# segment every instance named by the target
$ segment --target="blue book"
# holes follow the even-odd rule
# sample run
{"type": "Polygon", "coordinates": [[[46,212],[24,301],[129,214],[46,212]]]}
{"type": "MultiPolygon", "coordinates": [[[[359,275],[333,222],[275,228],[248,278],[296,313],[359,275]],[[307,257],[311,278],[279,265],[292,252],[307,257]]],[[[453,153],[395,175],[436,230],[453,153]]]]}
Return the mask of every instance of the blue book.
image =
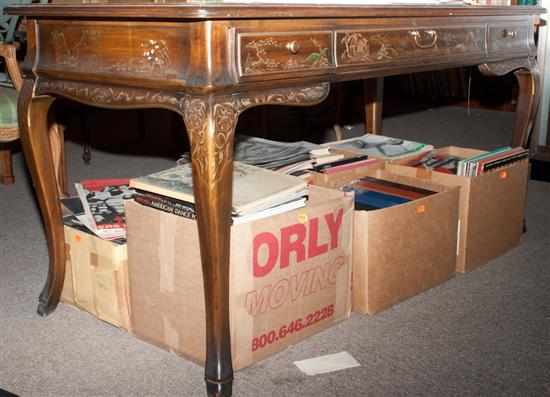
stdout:
{"type": "Polygon", "coordinates": [[[389,194],[374,191],[366,190],[355,190],[355,209],[360,210],[369,210],[385,208],[405,203],[410,201],[410,199],[389,194]]]}

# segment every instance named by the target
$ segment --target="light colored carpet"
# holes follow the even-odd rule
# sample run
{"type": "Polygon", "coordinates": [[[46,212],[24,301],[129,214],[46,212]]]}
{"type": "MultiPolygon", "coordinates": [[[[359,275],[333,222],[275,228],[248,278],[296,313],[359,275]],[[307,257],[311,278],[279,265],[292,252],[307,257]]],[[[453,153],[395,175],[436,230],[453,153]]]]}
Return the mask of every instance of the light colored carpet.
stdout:
{"type": "MultiPolygon", "coordinates": [[[[474,272],[456,277],[442,285],[372,317],[353,315],[351,319],[236,374],[234,395],[248,397],[279,396],[330,397],[381,396],[550,396],[550,184],[530,181],[527,211],[528,230],[519,247],[474,272]],[[291,362],[343,350],[348,351],[361,363],[361,367],[314,377],[306,377],[291,362]]],[[[22,396],[51,397],[110,396],[204,396],[203,370],[198,366],[139,340],[74,308],[62,305],[48,318],[36,316],[37,296],[43,285],[47,267],[47,251],[39,217],[21,155],[15,158],[17,183],[12,186],[0,186],[0,387],[22,396]]],[[[489,148],[508,143],[513,125],[513,114],[474,110],[469,118],[463,108],[446,107],[387,119],[384,123],[385,134],[424,141],[440,146],[451,143],[472,147],[489,148]]],[[[71,179],[141,175],[173,164],[170,160],[109,154],[95,151],[91,166],[82,165],[80,146],[68,142],[67,147],[71,179]]]]}

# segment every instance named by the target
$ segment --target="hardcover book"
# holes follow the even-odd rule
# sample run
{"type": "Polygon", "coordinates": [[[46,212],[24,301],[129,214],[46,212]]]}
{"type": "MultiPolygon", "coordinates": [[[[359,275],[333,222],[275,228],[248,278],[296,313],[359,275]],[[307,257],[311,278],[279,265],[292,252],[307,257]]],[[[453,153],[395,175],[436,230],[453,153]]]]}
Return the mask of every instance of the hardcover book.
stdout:
{"type": "Polygon", "coordinates": [[[149,192],[137,191],[134,199],[137,203],[169,213],[194,220],[196,219],[196,210],[194,204],[187,202],[149,192]]]}
{"type": "Polygon", "coordinates": [[[355,193],[355,210],[371,210],[385,208],[405,203],[417,199],[431,195],[437,192],[395,182],[370,177],[365,177],[348,187],[346,190],[352,189],[355,193]]]}
{"type": "Polygon", "coordinates": [[[355,201],[355,210],[373,210],[385,208],[405,203],[410,201],[410,199],[399,197],[394,195],[367,190],[356,190],[355,201]]]}
{"type": "Polygon", "coordinates": [[[501,167],[513,162],[521,160],[528,157],[528,151],[521,147],[512,148],[508,147],[503,147],[472,157],[471,157],[459,162],[457,174],[463,176],[476,176],[493,169],[501,167]]]}
{"type": "MultiPolygon", "coordinates": [[[[307,194],[307,183],[302,179],[235,161],[234,166],[233,213],[237,216],[266,209],[280,204],[299,199],[307,194]]],[[[192,172],[191,163],[187,162],[175,167],[145,176],[131,179],[130,186],[136,189],[174,198],[191,203],[195,202],[193,191],[192,172]]]]}
{"type": "Polygon", "coordinates": [[[375,178],[366,176],[352,186],[355,189],[360,189],[374,191],[381,193],[384,193],[413,200],[437,193],[433,191],[399,183],[375,178]]]}

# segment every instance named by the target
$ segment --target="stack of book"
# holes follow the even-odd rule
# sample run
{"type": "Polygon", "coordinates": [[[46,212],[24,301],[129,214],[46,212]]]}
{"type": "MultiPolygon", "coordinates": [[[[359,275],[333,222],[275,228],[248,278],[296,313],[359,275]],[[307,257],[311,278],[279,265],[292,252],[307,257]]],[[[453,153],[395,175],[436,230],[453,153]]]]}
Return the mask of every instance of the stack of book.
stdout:
{"type": "Polygon", "coordinates": [[[329,175],[337,174],[341,172],[350,171],[356,168],[363,167],[377,163],[380,163],[380,159],[372,158],[365,154],[360,154],[349,152],[342,154],[342,152],[336,151],[330,148],[326,147],[320,149],[312,150],[311,155],[315,164],[311,169],[311,171],[329,175]],[[332,156],[338,156],[338,158],[330,161],[324,160],[332,156]]]}
{"type": "Polygon", "coordinates": [[[486,153],[459,161],[457,169],[457,175],[464,176],[477,176],[481,174],[504,166],[514,162],[519,161],[528,157],[529,152],[521,147],[512,148],[508,147],[502,147],[486,153]]]}
{"type": "Polygon", "coordinates": [[[292,142],[282,142],[243,135],[237,135],[235,140],[234,151],[234,159],[247,164],[273,170],[278,170],[301,162],[310,160],[310,151],[320,146],[306,141],[292,142]]]}
{"type": "MultiPolygon", "coordinates": [[[[308,191],[306,182],[299,178],[235,161],[234,168],[233,202],[232,215],[234,224],[255,220],[292,210],[306,205],[308,191]]],[[[141,204],[190,219],[196,219],[195,200],[193,192],[192,172],[191,163],[181,161],[178,166],[145,176],[130,179],[130,187],[136,190],[135,201],[141,204]]]]}
{"type": "MultiPolygon", "coordinates": [[[[273,141],[260,138],[245,136],[239,136],[236,140],[234,157],[236,161],[276,171],[281,173],[299,177],[306,180],[311,172],[332,173],[343,171],[373,163],[375,159],[369,159],[369,155],[361,152],[333,150],[330,146],[323,146],[304,141],[290,143],[273,141]]],[[[385,151],[382,145],[378,142],[373,149],[385,151]]],[[[189,160],[185,157],[179,162],[185,162],[189,160]]],[[[337,141],[331,144],[338,144],[337,141]]]]}
{"type": "Polygon", "coordinates": [[[523,159],[528,158],[528,151],[520,147],[515,148],[507,147],[503,147],[468,158],[463,158],[451,155],[438,153],[433,151],[414,158],[406,163],[406,165],[416,167],[421,167],[439,172],[461,176],[477,176],[484,173],[523,159]]]}
{"type": "Polygon", "coordinates": [[[364,177],[343,188],[347,191],[354,191],[355,195],[355,209],[368,211],[385,208],[405,203],[424,197],[437,193],[436,192],[400,183],[369,177],[364,177]]]}
{"type": "Polygon", "coordinates": [[[239,135],[236,139],[234,156],[235,160],[251,165],[269,169],[295,176],[306,178],[311,171],[325,173],[338,172],[347,169],[339,166],[356,167],[366,165],[374,159],[389,160],[394,160],[421,154],[432,151],[434,146],[402,139],[369,134],[358,137],[339,141],[335,141],[320,145],[304,141],[290,143],[278,142],[260,138],[239,135]]]}

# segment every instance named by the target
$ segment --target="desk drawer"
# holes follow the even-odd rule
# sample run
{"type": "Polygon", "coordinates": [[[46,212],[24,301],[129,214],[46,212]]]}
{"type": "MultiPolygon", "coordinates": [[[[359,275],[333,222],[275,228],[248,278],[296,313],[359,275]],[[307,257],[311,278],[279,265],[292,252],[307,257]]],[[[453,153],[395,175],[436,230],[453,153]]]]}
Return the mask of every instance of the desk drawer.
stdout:
{"type": "Polygon", "coordinates": [[[504,52],[528,52],[530,48],[529,44],[530,38],[532,35],[530,25],[526,23],[520,24],[515,23],[501,24],[488,25],[488,48],[489,54],[504,52]]]}
{"type": "Polygon", "coordinates": [[[332,57],[332,33],[329,31],[311,32],[276,33],[257,34],[242,33],[238,35],[238,48],[239,70],[241,76],[251,76],[259,74],[308,70],[325,69],[334,65],[332,57]]]}
{"type": "Polygon", "coordinates": [[[399,29],[390,28],[371,30],[350,30],[340,31],[336,33],[337,66],[343,66],[365,64],[381,64],[398,60],[414,62],[421,59],[422,63],[432,63],[445,62],[448,58],[470,56],[483,56],[485,47],[485,27],[481,25],[465,27],[414,27],[399,29]]]}

